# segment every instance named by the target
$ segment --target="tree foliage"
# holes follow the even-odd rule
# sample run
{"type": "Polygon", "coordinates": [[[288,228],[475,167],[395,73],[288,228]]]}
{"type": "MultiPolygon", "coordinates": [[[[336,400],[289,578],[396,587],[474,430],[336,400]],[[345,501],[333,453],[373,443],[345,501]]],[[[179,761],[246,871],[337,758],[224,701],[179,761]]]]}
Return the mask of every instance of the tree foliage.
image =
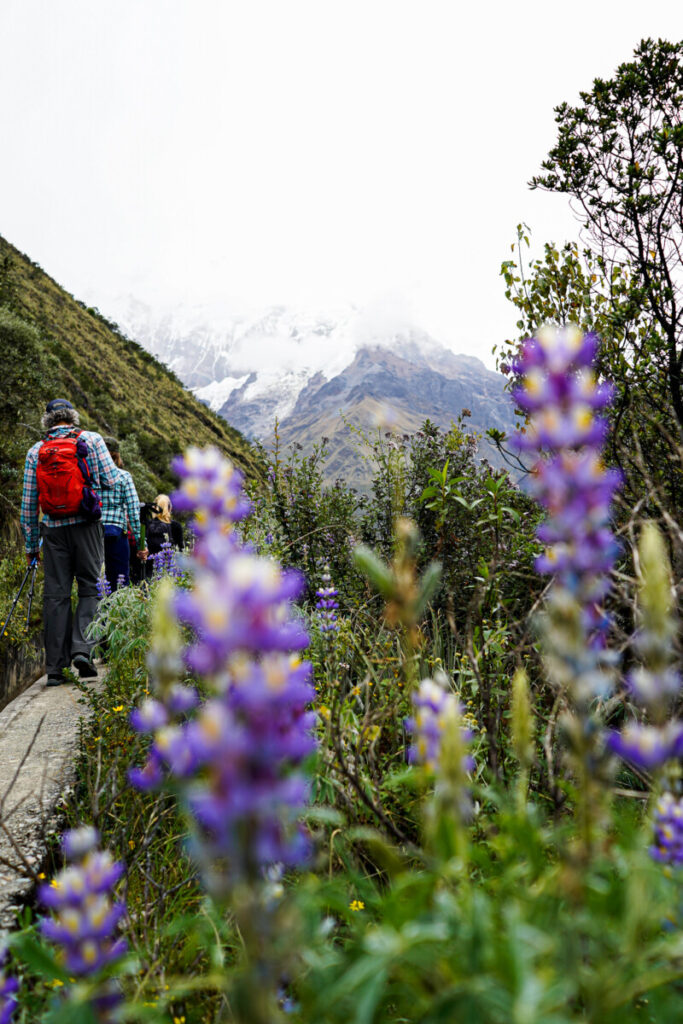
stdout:
{"type": "MultiPolygon", "coordinates": [[[[573,322],[585,330],[596,330],[602,341],[598,367],[601,374],[615,383],[617,392],[612,410],[612,428],[608,450],[608,460],[619,465],[624,473],[624,494],[630,505],[637,501],[664,501],[669,509],[676,509],[681,501],[683,478],[678,432],[669,392],[667,371],[657,356],[666,343],[642,303],[635,273],[630,265],[610,264],[604,256],[570,242],[561,247],[546,241],[542,257],[526,260],[530,244],[529,229],[520,223],[512,250],[514,256],[501,264],[507,297],[516,307],[519,317],[516,323],[520,338],[534,334],[543,323],[562,325],[573,322]]],[[[504,366],[518,343],[512,340],[499,348],[499,362],[504,366]]]]}
{"type": "Polygon", "coordinates": [[[630,300],[643,313],[648,329],[640,340],[640,354],[645,354],[665,376],[678,428],[683,422],[683,44],[646,39],[635,49],[634,59],[619,66],[612,80],[595,79],[592,90],[580,93],[581,105],[562,104],[555,109],[559,138],[542,165],[543,173],[532,178],[531,186],[569,195],[574,201],[609,276],[615,266],[629,275],[630,300]]]}

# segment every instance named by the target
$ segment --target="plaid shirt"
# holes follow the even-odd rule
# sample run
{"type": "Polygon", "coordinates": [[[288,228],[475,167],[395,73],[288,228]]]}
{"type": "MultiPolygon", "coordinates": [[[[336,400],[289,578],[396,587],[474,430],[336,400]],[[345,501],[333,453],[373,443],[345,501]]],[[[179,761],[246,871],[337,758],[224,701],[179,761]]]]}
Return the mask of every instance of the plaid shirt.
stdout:
{"type": "Polygon", "coordinates": [[[117,469],[118,477],[114,485],[111,489],[103,491],[101,496],[102,504],[102,524],[119,526],[126,533],[129,524],[139,546],[140,536],[139,500],[133,479],[130,473],[122,469],[117,469]]]}
{"type": "MultiPolygon", "coordinates": [[[[26,457],[24,472],[20,522],[25,542],[26,551],[31,554],[38,552],[40,536],[40,524],[37,479],[36,471],[39,451],[43,441],[41,440],[30,449],[26,457]]],[[[85,441],[89,452],[87,460],[91,475],[93,488],[101,496],[103,488],[112,488],[116,482],[118,470],[114,463],[103,439],[97,432],[81,431],[80,437],[85,441]]],[[[76,516],[54,519],[48,515],[43,515],[41,523],[50,528],[72,525],[90,521],[82,516],[76,516]]],[[[69,434],[78,428],[65,424],[54,426],[46,436],[52,438],[69,434]]]]}

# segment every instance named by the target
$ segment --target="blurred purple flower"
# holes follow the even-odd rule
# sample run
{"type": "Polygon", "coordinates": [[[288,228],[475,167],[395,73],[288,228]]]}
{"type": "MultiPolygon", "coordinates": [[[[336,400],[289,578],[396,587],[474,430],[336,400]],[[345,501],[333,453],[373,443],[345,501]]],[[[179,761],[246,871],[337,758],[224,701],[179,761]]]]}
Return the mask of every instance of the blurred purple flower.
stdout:
{"type": "Polygon", "coordinates": [[[250,663],[244,674],[222,696],[207,702],[186,729],[186,741],[198,770],[186,793],[188,804],[199,826],[199,861],[228,859],[230,877],[255,877],[263,866],[277,861],[293,867],[307,858],[308,844],[297,820],[308,798],[308,786],[305,777],[293,770],[316,749],[311,732],[316,716],[305,708],[314,699],[310,665],[282,655],[269,655],[258,663],[250,663]]]}
{"type": "Polygon", "coordinates": [[[54,911],[53,916],[40,921],[40,930],[44,936],[62,947],[60,957],[67,972],[82,978],[93,976],[118,959],[128,949],[125,940],[116,937],[117,926],[126,911],[124,902],[113,902],[112,895],[114,888],[124,872],[124,866],[114,861],[111,853],[97,849],[99,838],[97,832],[89,826],[66,833],[63,839],[63,849],[70,864],[55,877],[49,885],[42,885],[37,892],[41,903],[54,911]]]}
{"type": "Polygon", "coordinates": [[[660,862],[676,866],[683,865],[683,797],[676,797],[667,791],[657,800],[654,821],[655,837],[654,844],[650,849],[651,856],[660,862]]]}
{"type": "MultiPolygon", "coordinates": [[[[272,559],[257,557],[230,544],[226,538],[218,537],[214,547],[222,547],[222,557],[208,556],[205,565],[195,564],[193,591],[182,590],[177,593],[176,612],[179,620],[193,629],[197,639],[186,652],[186,661],[191,670],[203,675],[213,675],[224,669],[229,658],[238,651],[288,651],[307,647],[309,639],[301,623],[287,615],[288,603],[303,591],[303,577],[295,571],[284,572],[272,559]]],[[[201,555],[208,554],[202,545],[201,555]]]]}
{"type": "Polygon", "coordinates": [[[0,1024],[9,1024],[18,1004],[16,994],[19,989],[19,984],[18,979],[6,975],[2,969],[2,966],[6,959],[6,950],[0,946],[0,1024]]]}
{"type": "Polygon", "coordinates": [[[204,448],[190,447],[184,456],[179,456],[173,460],[172,468],[181,479],[180,488],[172,495],[173,505],[179,511],[193,512],[193,527],[198,536],[203,535],[207,528],[228,527],[245,517],[250,511],[252,506],[243,491],[243,476],[222,454],[217,447],[204,448]]]}
{"type": "Polygon", "coordinates": [[[649,771],[659,768],[668,760],[683,756],[683,723],[671,722],[662,728],[634,723],[627,724],[620,733],[613,731],[607,734],[607,746],[621,758],[649,771]]]}
{"type": "MultiPolygon", "coordinates": [[[[439,679],[424,679],[420,684],[418,691],[413,696],[414,716],[406,720],[406,727],[413,737],[413,743],[409,751],[409,761],[426,766],[437,773],[439,768],[443,733],[450,721],[460,721],[461,710],[458,698],[444,686],[439,679]]],[[[471,730],[460,727],[463,744],[469,743],[472,738],[471,730]]],[[[468,771],[475,767],[472,759],[468,754],[463,765],[464,769],[468,771]]]]}

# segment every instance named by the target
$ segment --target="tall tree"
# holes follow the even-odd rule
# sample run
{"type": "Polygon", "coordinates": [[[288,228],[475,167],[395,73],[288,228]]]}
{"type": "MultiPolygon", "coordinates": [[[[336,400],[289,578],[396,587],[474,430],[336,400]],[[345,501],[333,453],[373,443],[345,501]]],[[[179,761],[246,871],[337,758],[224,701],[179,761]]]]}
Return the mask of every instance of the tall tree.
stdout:
{"type": "Polygon", "coordinates": [[[620,266],[632,274],[629,291],[633,302],[650,315],[651,330],[638,340],[640,356],[653,362],[664,375],[679,432],[683,427],[683,44],[646,39],[636,48],[633,61],[622,64],[610,80],[595,79],[591,92],[580,93],[581,105],[562,104],[555,109],[559,138],[542,165],[543,173],[531,179],[531,187],[568,194],[575,202],[604,266],[620,266]]]}
{"type": "MultiPolygon", "coordinates": [[[[624,497],[630,505],[642,500],[646,493],[655,492],[671,512],[680,508],[683,500],[683,453],[670,398],[666,371],[652,357],[652,351],[663,349],[663,341],[648,309],[643,307],[639,287],[629,266],[607,265],[602,257],[571,242],[561,247],[545,242],[543,256],[529,261],[524,257],[531,244],[527,227],[518,224],[516,241],[512,246],[514,256],[501,264],[507,297],[517,308],[519,339],[533,335],[543,323],[576,324],[586,331],[595,330],[602,340],[598,370],[616,385],[617,393],[611,410],[612,426],[608,448],[608,458],[624,471],[624,497]]],[[[505,366],[519,345],[516,339],[499,346],[499,365],[505,366]]]]}

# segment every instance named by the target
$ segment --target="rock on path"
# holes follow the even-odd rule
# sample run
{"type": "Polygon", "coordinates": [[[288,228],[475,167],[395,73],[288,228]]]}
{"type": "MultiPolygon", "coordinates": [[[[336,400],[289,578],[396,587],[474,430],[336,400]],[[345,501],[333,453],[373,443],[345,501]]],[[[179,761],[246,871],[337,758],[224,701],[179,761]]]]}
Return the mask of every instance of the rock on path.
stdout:
{"type": "MultiPolygon", "coordinates": [[[[0,934],[12,927],[17,908],[34,883],[46,850],[46,839],[57,827],[58,803],[73,784],[80,718],[88,716],[88,706],[78,701],[83,695],[79,689],[71,684],[50,688],[45,685],[47,676],[43,676],[0,712],[0,934]]],[[[87,680],[88,685],[101,685],[102,669],[97,680],[87,680]]]]}

